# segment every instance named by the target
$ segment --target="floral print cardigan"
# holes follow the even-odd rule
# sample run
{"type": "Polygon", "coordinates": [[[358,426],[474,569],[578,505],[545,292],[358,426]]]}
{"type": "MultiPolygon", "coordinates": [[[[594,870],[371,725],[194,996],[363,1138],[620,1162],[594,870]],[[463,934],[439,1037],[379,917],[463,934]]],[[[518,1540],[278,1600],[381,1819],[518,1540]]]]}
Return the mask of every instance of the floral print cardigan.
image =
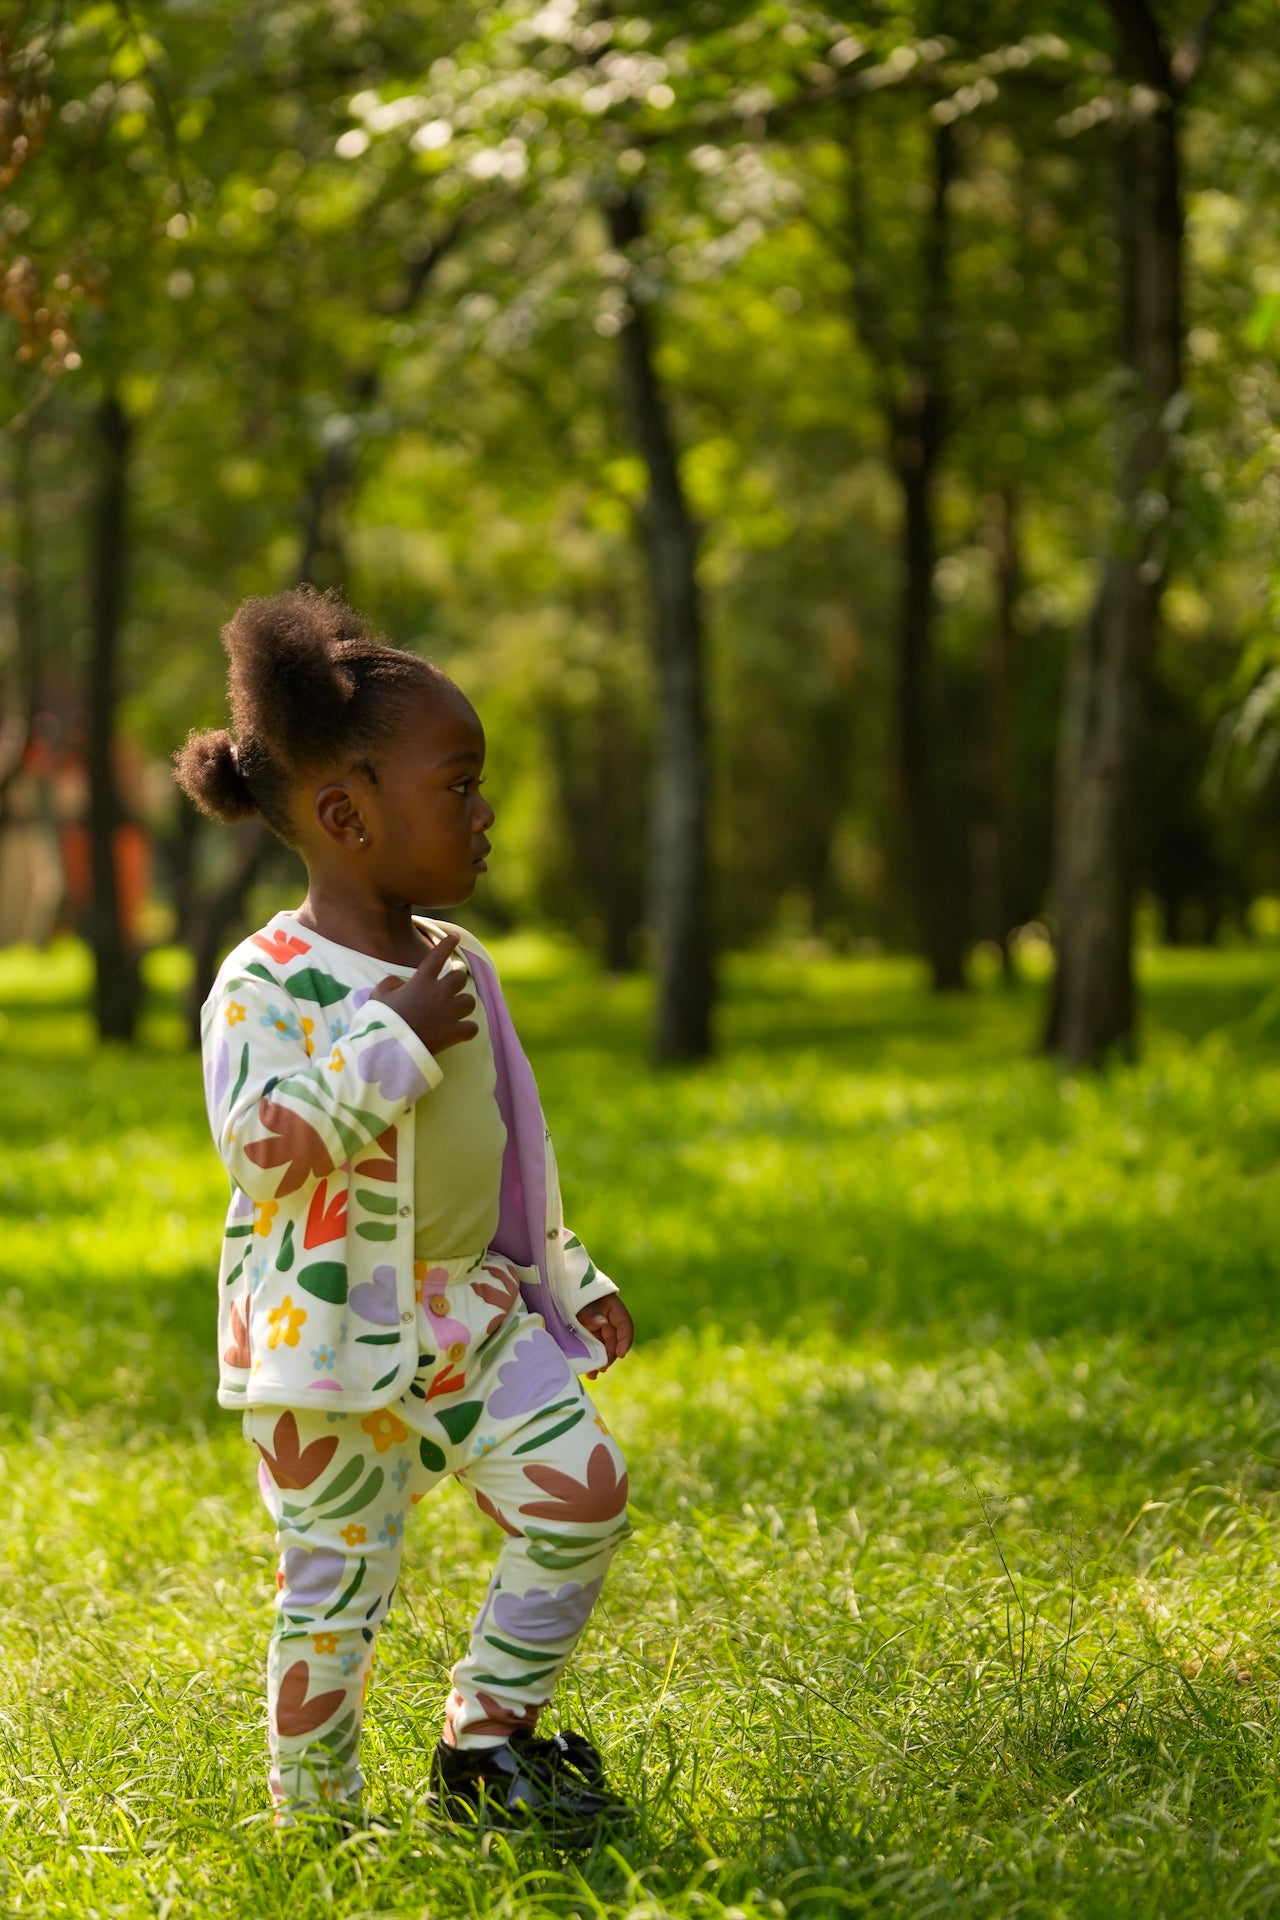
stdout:
{"type": "MultiPolygon", "coordinates": [[[[388,1006],[368,997],[389,969],[376,959],[330,942],[282,912],[233,951],[224,963],[201,1015],[206,1096],[213,1136],[233,1182],[220,1269],[220,1404],[369,1411],[403,1396],[418,1366],[413,1204],[416,1103],[442,1080],[441,1066],[405,1021],[388,1006]]],[[[605,1350],[575,1319],[581,1308],[616,1289],[563,1224],[555,1158],[529,1063],[515,1034],[491,959],[466,930],[425,922],[432,935],[457,931],[489,1023],[496,1068],[496,1095],[507,1131],[498,1228],[491,1249],[517,1268],[525,1303],[546,1325],[578,1373],[603,1365],[605,1350]]]]}

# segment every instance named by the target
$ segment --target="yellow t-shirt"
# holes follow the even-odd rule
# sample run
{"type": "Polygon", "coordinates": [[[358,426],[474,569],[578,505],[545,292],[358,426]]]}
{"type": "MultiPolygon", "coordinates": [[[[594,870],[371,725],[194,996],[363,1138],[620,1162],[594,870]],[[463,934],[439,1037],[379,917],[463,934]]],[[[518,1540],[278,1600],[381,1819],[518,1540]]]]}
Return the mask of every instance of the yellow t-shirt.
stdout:
{"type": "MultiPolygon", "coordinates": [[[[496,1071],[488,1020],[472,980],[467,985],[476,1003],[477,1036],[445,1049],[437,1058],[444,1079],[417,1101],[415,1164],[415,1259],[456,1259],[485,1251],[497,1229],[500,1205],[501,1169],[508,1135],[496,1101],[496,1071]]],[[[450,966],[461,964],[462,955],[454,954],[450,966]]]]}

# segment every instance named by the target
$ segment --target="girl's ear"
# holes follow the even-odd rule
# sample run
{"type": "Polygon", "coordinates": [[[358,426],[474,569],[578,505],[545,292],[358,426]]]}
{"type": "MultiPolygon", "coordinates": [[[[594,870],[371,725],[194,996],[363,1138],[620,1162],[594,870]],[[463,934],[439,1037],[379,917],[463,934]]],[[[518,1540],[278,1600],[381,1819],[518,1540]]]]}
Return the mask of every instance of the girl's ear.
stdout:
{"type": "Polygon", "coordinates": [[[320,788],[314,800],[314,815],[322,831],[334,844],[351,849],[362,847],[367,843],[367,834],[357,799],[345,784],[333,783],[320,788]]]}

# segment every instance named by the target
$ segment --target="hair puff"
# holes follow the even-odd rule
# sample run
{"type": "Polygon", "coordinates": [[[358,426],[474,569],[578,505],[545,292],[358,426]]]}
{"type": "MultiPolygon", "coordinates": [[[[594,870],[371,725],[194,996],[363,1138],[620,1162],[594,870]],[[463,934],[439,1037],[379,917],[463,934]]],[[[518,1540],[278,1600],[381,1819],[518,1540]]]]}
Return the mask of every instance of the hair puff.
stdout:
{"type": "Polygon", "coordinates": [[[185,744],[174,756],[175,777],[179,786],[201,812],[224,824],[231,825],[258,812],[257,803],[239,767],[236,749],[226,730],[191,731],[185,744]]]}

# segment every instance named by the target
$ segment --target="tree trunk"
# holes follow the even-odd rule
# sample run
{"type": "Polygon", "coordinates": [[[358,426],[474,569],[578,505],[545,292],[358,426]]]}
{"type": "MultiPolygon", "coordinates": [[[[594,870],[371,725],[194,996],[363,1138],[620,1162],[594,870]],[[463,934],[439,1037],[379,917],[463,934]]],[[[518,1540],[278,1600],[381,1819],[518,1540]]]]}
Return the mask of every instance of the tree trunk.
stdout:
{"type": "Polygon", "coordinates": [[[963,987],[967,921],[964,876],[945,799],[940,746],[943,722],[937,685],[934,494],[946,429],[943,352],[949,302],[947,194],[954,171],[954,144],[950,126],[939,126],[934,133],[934,181],[924,253],[924,286],[920,321],[910,365],[890,408],[890,459],[902,496],[901,573],[895,701],[896,761],[905,828],[908,886],[920,938],[936,990],[963,987]]]}
{"type": "Polygon", "coordinates": [[[1058,932],[1058,961],[1046,1044],[1073,1065],[1098,1065],[1113,1048],[1132,1050],[1135,1014],[1132,949],[1134,890],[1133,815],[1142,741],[1142,718],[1161,600],[1167,579],[1175,448],[1174,402],[1182,384],[1182,233],[1178,94],[1160,37],[1143,4],[1110,0],[1121,38],[1123,77],[1143,85],[1115,152],[1123,316],[1121,358],[1126,379],[1120,426],[1123,443],[1115,525],[1091,614],[1078,638],[1068,669],[1057,771],[1053,892],[1058,932]]]}
{"type": "Polygon", "coordinates": [[[36,489],[32,472],[32,456],[36,425],[30,417],[13,435],[14,454],[13,477],[14,557],[10,576],[16,647],[11,680],[12,692],[0,713],[0,822],[4,817],[8,791],[23,762],[39,700],[41,645],[41,623],[37,564],[38,534],[35,512],[36,489]]]}
{"type": "Polygon", "coordinates": [[[115,863],[116,832],[122,820],[113,764],[119,645],[127,575],[127,517],[131,424],[115,394],[105,396],[96,415],[98,482],[92,529],[91,575],[93,598],[90,623],[91,645],[86,688],[88,712],[87,744],[91,896],[89,928],[95,963],[94,1010],[101,1039],[132,1040],[139,1010],[141,983],[138,957],[122,921],[115,863]]]}
{"type": "Polygon", "coordinates": [[[1014,791],[1014,702],[1019,644],[1017,603],[1022,588],[1017,519],[1017,498],[1013,484],[1005,482],[995,494],[985,536],[994,567],[995,613],[992,636],[987,774],[987,805],[990,836],[987,915],[991,936],[1001,947],[1006,980],[1012,980],[1012,957],[1008,939],[1012,929],[1015,814],[1014,791]]]}
{"type": "MultiPolygon", "coordinates": [[[[693,1061],[710,1055],[714,975],[708,844],[709,784],[702,611],[696,576],[698,534],[684,495],[672,427],[655,366],[649,319],[633,283],[628,312],[619,335],[624,387],[637,442],[649,475],[643,519],[653,605],[659,700],[656,734],[650,894],[659,972],[655,1051],[659,1062],[693,1061]]],[[[606,210],[613,247],[627,258],[645,231],[641,203],[633,191],[609,198],[606,210]]]]}

